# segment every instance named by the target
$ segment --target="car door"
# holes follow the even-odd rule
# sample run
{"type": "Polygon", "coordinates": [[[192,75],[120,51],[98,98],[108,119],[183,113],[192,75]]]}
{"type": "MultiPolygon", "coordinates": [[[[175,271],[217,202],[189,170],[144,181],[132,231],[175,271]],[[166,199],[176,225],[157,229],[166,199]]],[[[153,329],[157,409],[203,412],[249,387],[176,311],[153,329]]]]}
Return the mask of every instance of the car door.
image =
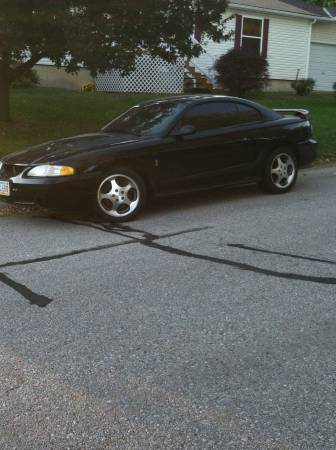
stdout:
{"type": "MultiPolygon", "coordinates": [[[[243,132],[244,127],[242,114],[236,102],[224,101],[212,101],[202,103],[191,107],[185,112],[173,129],[162,149],[156,154],[157,168],[157,183],[160,189],[179,189],[183,187],[188,187],[229,182],[240,173],[237,168],[246,165],[250,165],[255,156],[251,148],[253,140],[248,128],[243,132]],[[184,136],[174,137],[175,132],[187,126],[194,127],[195,133],[184,136]]],[[[261,120],[260,114],[252,120],[261,120]]]]}
{"type": "Polygon", "coordinates": [[[269,122],[265,121],[261,112],[252,105],[245,103],[236,102],[237,112],[237,119],[235,124],[225,130],[223,142],[229,147],[234,144],[231,149],[233,156],[230,163],[224,167],[225,178],[229,183],[231,180],[252,179],[256,177],[260,166],[260,162],[265,152],[269,148],[270,142],[268,134],[265,130],[269,127],[269,122]]]}

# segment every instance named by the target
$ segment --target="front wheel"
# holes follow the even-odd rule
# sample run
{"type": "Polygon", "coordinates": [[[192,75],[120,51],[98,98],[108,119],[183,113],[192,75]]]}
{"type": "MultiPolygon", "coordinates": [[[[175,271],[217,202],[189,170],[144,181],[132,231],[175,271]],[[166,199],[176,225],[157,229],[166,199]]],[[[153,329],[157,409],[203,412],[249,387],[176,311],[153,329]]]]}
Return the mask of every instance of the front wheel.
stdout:
{"type": "Polygon", "coordinates": [[[267,162],[263,179],[260,184],[260,186],[264,191],[275,194],[281,194],[290,191],[294,186],[297,180],[298,172],[298,165],[297,160],[293,152],[288,149],[284,148],[277,150],[271,154],[267,162]]]}
{"type": "Polygon", "coordinates": [[[129,169],[117,168],[106,177],[99,183],[96,200],[96,211],[101,217],[115,223],[130,221],[138,215],[144,208],[146,200],[146,186],[142,178],[136,173],[129,169]]]}

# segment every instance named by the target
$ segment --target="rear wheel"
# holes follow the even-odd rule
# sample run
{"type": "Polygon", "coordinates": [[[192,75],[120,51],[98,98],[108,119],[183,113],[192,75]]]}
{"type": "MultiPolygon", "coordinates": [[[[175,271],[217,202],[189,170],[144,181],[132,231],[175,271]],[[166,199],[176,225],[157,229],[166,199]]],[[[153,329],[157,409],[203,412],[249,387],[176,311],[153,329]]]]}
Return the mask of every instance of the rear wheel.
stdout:
{"type": "Polygon", "coordinates": [[[117,168],[102,180],[98,187],[96,202],[96,210],[101,217],[115,223],[125,222],[133,219],[143,210],[146,200],[146,186],[142,178],[136,173],[129,169],[117,168]]]}
{"type": "Polygon", "coordinates": [[[294,154],[290,149],[284,148],[280,148],[271,154],[267,162],[263,179],[260,184],[261,187],[264,191],[275,194],[281,194],[290,191],[294,186],[297,180],[298,172],[298,165],[297,160],[294,154]]]}

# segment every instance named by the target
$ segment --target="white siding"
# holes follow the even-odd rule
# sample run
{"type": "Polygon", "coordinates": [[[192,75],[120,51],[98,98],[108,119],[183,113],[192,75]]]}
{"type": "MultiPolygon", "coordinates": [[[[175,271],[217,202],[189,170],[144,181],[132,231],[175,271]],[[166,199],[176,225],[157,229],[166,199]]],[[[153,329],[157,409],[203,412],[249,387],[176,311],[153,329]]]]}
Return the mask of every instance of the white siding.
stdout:
{"type": "MultiPolygon", "coordinates": [[[[249,17],[263,18],[270,18],[270,23],[268,53],[269,69],[271,79],[284,80],[295,80],[298,69],[301,77],[306,77],[307,73],[308,54],[310,46],[310,29],[312,21],[301,18],[292,18],[281,16],[272,15],[252,14],[250,11],[245,14],[241,11],[228,10],[227,18],[236,13],[249,17]]],[[[207,53],[211,55],[214,61],[234,47],[234,34],[229,41],[218,43],[207,40],[203,43],[207,53]]],[[[202,57],[195,60],[195,66],[199,65],[201,71],[206,72],[209,70],[208,65],[202,64],[202,57]]],[[[227,31],[234,31],[235,27],[235,19],[228,23],[227,31]]]]}
{"type": "Polygon", "coordinates": [[[55,64],[48,58],[42,58],[42,60],[41,58],[37,64],[38,65],[45,65],[52,66],[55,64]]]}
{"type": "Polygon", "coordinates": [[[268,53],[268,57],[270,68],[270,75],[271,79],[277,79],[294,80],[299,70],[299,76],[303,78],[307,75],[308,54],[310,50],[310,33],[311,21],[304,19],[270,16],[270,29],[268,53]]]}
{"type": "MultiPolygon", "coordinates": [[[[228,40],[224,40],[221,42],[215,42],[209,39],[202,39],[202,45],[205,52],[200,55],[200,57],[192,59],[192,63],[196,68],[199,71],[206,75],[215,86],[217,84],[215,80],[216,74],[214,69],[214,65],[217,59],[221,56],[226,53],[234,47],[234,36],[236,20],[237,19],[233,18],[226,23],[225,35],[232,33],[232,35],[228,40]]],[[[227,14],[226,17],[229,18],[235,14],[235,12],[231,10],[227,10],[227,14]]]]}
{"type": "Polygon", "coordinates": [[[315,43],[323,42],[321,43],[335,44],[336,46],[336,21],[332,23],[323,23],[319,22],[313,25],[312,34],[312,42],[317,42],[315,43]]]}
{"type": "MultiPolygon", "coordinates": [[[[228,21],[226,25],[225,34],[233,33],[229,40],[220,42],[215,42],[211,40],[207,39],[202,40],[202,44],[207,53],[209,53],[215,60],[219,57],[226,53],[234,47],[234,36],[236,19],[234,18],[228,21]]],[[[227,14],[228,18],[234,15],[234,12],[228,9],[227,14]]]]}

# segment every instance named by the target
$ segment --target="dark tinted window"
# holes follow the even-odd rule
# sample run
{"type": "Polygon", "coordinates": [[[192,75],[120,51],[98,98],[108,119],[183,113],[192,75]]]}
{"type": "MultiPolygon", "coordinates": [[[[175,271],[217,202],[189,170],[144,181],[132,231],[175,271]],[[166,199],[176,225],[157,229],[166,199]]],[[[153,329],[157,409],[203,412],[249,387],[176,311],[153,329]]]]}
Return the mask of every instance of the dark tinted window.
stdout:
{"type": "Polygon", "coordinates": [[[245,123],[258,122],[262,120],[262,117],[260,113],[254,108],[244,104],[237,104],[237,106],[239,114],[239,123],[245,123]]]}
{"type": "Polygon", "coordinates": [[[172,101],[158,102],[134,107],[121,116],[117,118],[105,127],[102,131],[109,132],[131,134],[142,136],[149,135],[155,135],[165,130],[172,122],[177,113],[184,107],[180,102],[172,101]]]}
{"type": "Polygon", "coordinates": [[[195,106],[192,108],[184,115],[179,124],[178,128],[188,125],[192,125],[199,131],[211,130],[226,127],[239,123],[239,119],[237,107],[234,103],[226,102],[213,102],[195,106]]]}

